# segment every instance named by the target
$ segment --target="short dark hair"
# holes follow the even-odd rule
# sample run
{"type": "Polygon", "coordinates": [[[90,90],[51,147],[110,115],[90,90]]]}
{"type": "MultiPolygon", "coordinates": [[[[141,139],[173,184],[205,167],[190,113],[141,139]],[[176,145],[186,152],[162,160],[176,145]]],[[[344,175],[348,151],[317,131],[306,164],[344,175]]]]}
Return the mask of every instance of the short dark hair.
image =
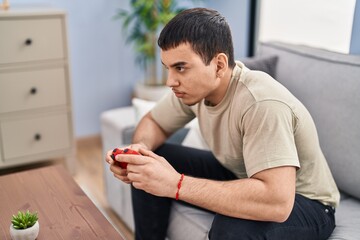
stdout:
{"type": "Polygon", "coordinates": [[[158,41],[158,45],[163,50],[173,49],[183,43],[189,43],[194,51],[200,56],[205,64],[209,65],[212,59],[219,53],[223,53],[227,55],[228,59],[228,64],[232,69],[235,65],[234,52],[231,31],[229,26],[224,17],[218,12],[214,10],[205,8],[193,8],[182,11],[171,20],[168,23],[161,32],[158,41]]]}

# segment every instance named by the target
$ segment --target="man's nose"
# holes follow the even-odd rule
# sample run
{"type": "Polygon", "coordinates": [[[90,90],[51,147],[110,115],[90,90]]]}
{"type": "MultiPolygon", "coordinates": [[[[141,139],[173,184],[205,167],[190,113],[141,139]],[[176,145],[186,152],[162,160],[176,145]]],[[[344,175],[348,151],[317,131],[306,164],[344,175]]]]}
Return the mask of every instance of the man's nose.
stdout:
{"type": "Polygon", "coordinates": [[[167,79],[166,84],[168,87],[172,87],[180,85],[178,84],[180,83],[176,80],[175,76],[170,72],[172,71],[168,71],[167,75],[167,79]]]}

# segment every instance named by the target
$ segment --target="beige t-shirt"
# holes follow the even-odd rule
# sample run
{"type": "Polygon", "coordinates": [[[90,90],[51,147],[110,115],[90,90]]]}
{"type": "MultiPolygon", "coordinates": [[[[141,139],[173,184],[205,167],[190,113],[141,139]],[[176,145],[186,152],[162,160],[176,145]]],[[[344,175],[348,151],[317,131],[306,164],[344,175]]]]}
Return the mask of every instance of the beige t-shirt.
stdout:
{"type": "Polygon", "coordinates": [[[184,105],[175,95],[171,93],[162,99],[153,109],[151,113],[155,121],[167,132],[173,132],[182,127],[193,118],[198,117],[200,130],[204,139],[215,156],[223,166],[230,170],[239,178],[247,178],[262,170],[282,166],[297,166],[296,192],[311,199],[318,200],[327,205],[338,206],[340,196],[336,185],[320,147],[316,128],[312,118],[307,110],[300,101],[293,96],[287,89],[267,74],[259,71],[248,70],[242,63],[238,62],[233,71],[232,78],[225,96],[219,104],[213,107],[205,105],[204,100],[193,106],[184,105]]]}

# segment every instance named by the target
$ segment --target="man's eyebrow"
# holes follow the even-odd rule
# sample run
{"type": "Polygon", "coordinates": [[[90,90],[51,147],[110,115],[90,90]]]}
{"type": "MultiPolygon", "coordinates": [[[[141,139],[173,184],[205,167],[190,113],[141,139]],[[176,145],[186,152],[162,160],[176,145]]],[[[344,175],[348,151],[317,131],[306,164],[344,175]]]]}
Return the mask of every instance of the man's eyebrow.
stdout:
{"type": "MultiPolygon", "coordinates": [[[[175,67],[182,66],[183,66],[187,64],[186,62],[182,61],[178,62],[177,62],[169,66],[173,68],[175,67]]],[[[166,66],[162,61],[161,61],[164,66],[166,66]]]]}

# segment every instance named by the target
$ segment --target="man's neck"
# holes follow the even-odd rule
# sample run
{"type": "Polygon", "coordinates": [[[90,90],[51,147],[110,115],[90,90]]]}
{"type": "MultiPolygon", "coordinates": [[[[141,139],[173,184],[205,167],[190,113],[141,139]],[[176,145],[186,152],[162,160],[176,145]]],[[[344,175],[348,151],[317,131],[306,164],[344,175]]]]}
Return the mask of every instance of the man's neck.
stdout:
{"type": "Polygon", "coordinates": [[[205,105],[213,107],[220,103],[225,96],[228,88],[230,84],[232,75],[233,69],[228,69],[228,70],[220,80],[221,82],[219,86],[216,90],[216,92],[213,96],[212,98],[206,99],[204,100],[205,105]]]}

